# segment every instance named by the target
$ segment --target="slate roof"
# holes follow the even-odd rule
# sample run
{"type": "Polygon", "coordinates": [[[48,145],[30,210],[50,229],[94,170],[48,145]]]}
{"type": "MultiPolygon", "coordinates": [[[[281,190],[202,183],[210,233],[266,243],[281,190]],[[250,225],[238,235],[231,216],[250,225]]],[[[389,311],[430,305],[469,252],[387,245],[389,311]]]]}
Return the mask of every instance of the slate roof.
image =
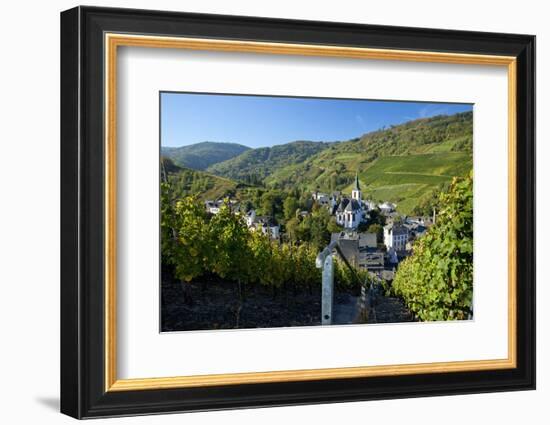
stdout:
{"type": "Polygon", "coordinates": [[[345,211],[357,211],[361,209],[360,203],[356,200],[355,199],[351,199],[348,203],[345,208],[345,211]]]}
{"type": "Polygon", "coordinates": [[[358,235],[359,239],[359,245],[361,246],[365,246],[373,248],[376,248],[377,244],[377,236],[375,233],[371,233],[363,232],[358,235]]]}
{"type": "Polygon", "coordinates": [[[342,199],[337,209],[337,212],[341,212],[345,211],[346,208],[349,203],[349,199],[347,198],[342,198],[342,199]]]}
{"type": "Polygon", "coordinates": [[[406,226],[399,224],[391,224],[393,225],[385,226],[389,230],[390,230],[392,234],[397,235],[409,234],[409,230],[406,226]]]}
{"type": "Polygon", "coordinates": [[[267,216],[257,216],[256,218],[256,222],[261,225],[264,226],[274,227],[278,225],[274,219],[273,217],[267,216]]]}
{"type": "Polygon", "coordinates": [[[372,270],[375,269],[380,270],[384,268],[384,253],[374,250],[368,250],[370,251],[359,253],[359,265],[367,268],[372,270]]]}
{"type": "Polygon", "coordinates": [[[349,262],[353,264],[357,264],[359,252],[358,248],[358,244],[357,240],[340,239],[339,243],[339,247],[342,253],[347,260],[349,262]]]}

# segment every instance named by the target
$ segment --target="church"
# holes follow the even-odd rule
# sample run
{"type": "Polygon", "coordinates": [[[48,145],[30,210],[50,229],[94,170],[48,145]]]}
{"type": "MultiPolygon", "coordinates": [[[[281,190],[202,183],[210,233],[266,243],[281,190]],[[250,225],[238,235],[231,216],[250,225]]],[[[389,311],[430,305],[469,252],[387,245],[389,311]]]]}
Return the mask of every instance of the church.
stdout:
{"type": "Polygon", "coordinates": [[[364,213],[362,199],[362,195],[359,183],[358,175],[356,172],[355,182],[351,194],[351,198],[342,198],[335,212],[336,220],[337,224],[349,229],[356,229],[361,222],[365,218],[364,213]]]}

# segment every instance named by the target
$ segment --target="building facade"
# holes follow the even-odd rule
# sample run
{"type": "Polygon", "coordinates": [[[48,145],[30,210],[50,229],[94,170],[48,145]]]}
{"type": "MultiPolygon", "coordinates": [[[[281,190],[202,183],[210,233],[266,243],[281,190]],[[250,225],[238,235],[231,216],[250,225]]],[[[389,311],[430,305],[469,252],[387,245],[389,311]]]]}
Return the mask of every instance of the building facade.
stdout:
{"type": "Polygon", "coordinates": [[[388,250],[392,249],[396,251],[402,251],[406,250],[406,245],[408,241],[409,237],[409,231],[407,227],[403,225],[399,224],[391,224],[384,227],[384,243],[388,250]]]}

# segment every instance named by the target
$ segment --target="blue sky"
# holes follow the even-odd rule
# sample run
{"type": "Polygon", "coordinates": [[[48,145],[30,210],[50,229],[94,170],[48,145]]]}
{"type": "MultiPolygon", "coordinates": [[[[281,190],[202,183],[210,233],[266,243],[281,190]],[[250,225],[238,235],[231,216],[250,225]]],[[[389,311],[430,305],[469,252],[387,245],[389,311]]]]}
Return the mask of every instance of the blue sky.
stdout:
{"type": "Polygon", "coordinates": [[[442,114],[451,114],[472,110],[472,104],[461,104],[333,99],[274,97],[266,96],[220,95],[162,92],[161,97],[161,145],[177,147],[207,141],[239,143],[253,148],[276,145],[298,140],[323,141],[347,140],[390,125],[402,123],[410,120],[442,114]]]}

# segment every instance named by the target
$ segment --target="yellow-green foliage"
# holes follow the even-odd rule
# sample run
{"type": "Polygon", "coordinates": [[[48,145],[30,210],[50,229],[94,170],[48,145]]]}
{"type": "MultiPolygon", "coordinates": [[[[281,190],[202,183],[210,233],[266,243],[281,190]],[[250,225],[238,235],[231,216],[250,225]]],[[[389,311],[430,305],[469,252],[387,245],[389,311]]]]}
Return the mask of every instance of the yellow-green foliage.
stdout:
{"type": "Polygon", "coordinates": [[[207,223],[204,208],[194,197],[188,197],[175,201],[170,198],[169,186],[163,182],[161,186],[161,247],[163,259],[167,263],[174,265],[175,273],[180,280],[187,282],[202,274],[205,268],[210,263],[209,239],[208,234],[204,232],[207,223]]]}
{"type": "Polygon", "coordinates": [[[162,262],[173,265],[176,278],[184,282],[189,282],[206,274],[214,274],[226,279],[237,281],[242,284],[253,283],[274,287],[310,288],[321,281],[320,271],[314,266],[318,248],[306,242],[296,245],[274,241],[259,231],[250,231],[241,216],[230,211],[229,206],[222,206],[219,213],[209,219],[204,208],[204,204],[195,197],[190,196],[177,200],[171,199],[168,183],[161,186],[161,234],[162,262]]]}
{"type": "Polygon", "coordinates": [[[358,288],[359,283],[363,284],[367,283],[368,275],[368,271],[355,268],[353,271],[348,268],[342,260],[336,255],[334,271],[335,284],[338,289],[353,289],[358,288]]]}
{"type": "Polygon", "coordinates": [[[395,294],[402,297],[410,310],[422,321],[467,319],[472,307],[473,284],[473,182],[471,175],[464,179],[453,179],[448,192],[442,194],[440,200],[441,210],[439,211],[436,224],[430,228],[426,235],[422,237],[414,244],[412,256],[401,263],[395,277],[392,289],[395,294]]]}

